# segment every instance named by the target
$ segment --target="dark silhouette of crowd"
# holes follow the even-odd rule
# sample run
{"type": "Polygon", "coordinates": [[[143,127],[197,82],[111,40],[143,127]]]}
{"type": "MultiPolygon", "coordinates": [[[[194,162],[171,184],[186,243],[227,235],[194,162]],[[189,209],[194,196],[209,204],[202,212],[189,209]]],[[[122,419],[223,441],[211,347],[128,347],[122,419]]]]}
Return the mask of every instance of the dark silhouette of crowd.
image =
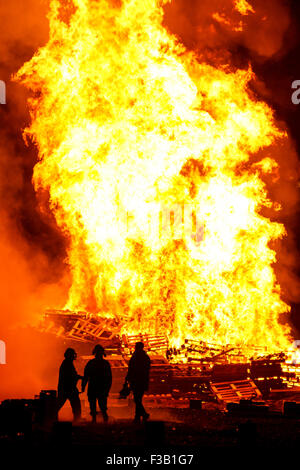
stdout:
{"type": "MultiPolygon", "coordinates": [[[[112,376],[111,367],[108,361],[104,357],[106,356],[104,348],[99,344],[94,347],[93,352],[94,358],[88,361],[84,369],[84,375],[82,376],[77,373],[74,362],[77,357],[76,351],[72,348],[69,348],[65,351],[64,358],[59,370],[58,393],[58,399],[57,406],[58,412],[69,399],[75,422],[81,419],[81,404],[79,396],[80,393],[77,387],[78,381],[82,380],[81,393],[83,393],[88,385],[87,394],[90,407],[90,413],[92,418],[92,422],[96,424],[97,408],[97,403],[101,411],[104,422],[108,422],[107,401],[112,383],[112,376]]],[[[141,419],[145,422],[150,416],[146,411],[143,405],[143,396],[149,385],[149,377],[151,361],[144,349],[144,344],[138,341],[135,346],[135,350],[130,359],[124,386],[128,387],[129,394],[129,387],[133,394],[135,405],[135,415],[134,422],[139,423],[141,419]]]]}

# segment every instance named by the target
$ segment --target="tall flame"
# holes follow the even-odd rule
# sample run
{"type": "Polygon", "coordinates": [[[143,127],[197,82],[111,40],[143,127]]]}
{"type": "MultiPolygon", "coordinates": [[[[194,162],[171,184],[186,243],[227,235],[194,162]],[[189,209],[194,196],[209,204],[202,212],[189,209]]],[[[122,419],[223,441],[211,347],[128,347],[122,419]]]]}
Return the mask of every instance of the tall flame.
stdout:
{"type": "MultiPolygon", "coordinates": [[[[62,19],[62,0],[51,0],[49,41],[18,73],[18,79],[34,92],[30,102],[32,124],[25,132],[38,145],[39,161],[34,170],[34,188],[49,190],[51,208],[61,229],[69,241],[68,258],[72,279],[67,308],[93,311],[126,319],[124,329],[129,332],[165,332],[174,343],[189,337],[226,343],[267,346],[271,350],[288,345],[289,328],[281,324],[280,318],[290,307],[284,302],[273,270],[276,254],[269,243],[286,235],[284,226],[261,215],[264,208],[280,209],[269,200],[263,174],[276,172],[277,163],[269,156],[258,161],[257,152],[286,137],[275,125],[272,111],[266,104],[255,99],[247,86],[254,75],[251,69],[232,71],[228,68],[217,68],[200,61],[163,27],[163,4],[169,0],[72,0],[73,12],[67,20],[62,19]],[[169,237],[161,232],[161,216],[150,220],[161,236],[154,236],[149,227],[149,214],[156,206],[188,208],[188,214],[195,214],[204,228],[202,239],[188,235],[194,230],[184,231],[182,237],[169,237]],[[132,223],[128,231],[128,217],[132,223]]],[[[232,2],[245,14],[251,9],[248,2],[232,2]]]]}

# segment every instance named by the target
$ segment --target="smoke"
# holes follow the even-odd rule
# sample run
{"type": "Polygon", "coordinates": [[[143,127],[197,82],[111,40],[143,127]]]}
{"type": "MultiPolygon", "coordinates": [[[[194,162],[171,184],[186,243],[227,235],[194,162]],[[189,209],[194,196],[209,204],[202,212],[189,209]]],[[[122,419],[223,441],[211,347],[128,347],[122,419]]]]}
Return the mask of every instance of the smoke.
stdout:
{"type": "Polygon", "coordinates": [[[26,104],[28,97],[24,89],[13,82],[11,78],[25,61],[31,58],[35,51],[47,41],[48,25],[46,14],[49,2],[37,0],[13,0],[0,3],[0,79],[5,81],[7,90],[6,105],[0,105],[0,260],[0,339],[5,341],[7,350],[7,365],[0,366],[0,399],[16,396],[31,396],[43,387],[53,385],[53,379],[44,375],[51,358],[51,352],[55,346],[47,342],[32,329],[26,326],[38,325],[44,308],[63,305],[65,301],[64,293],[66,289],[64,275],[64,243],[50,214],[42,214],[31,183],[32,170],[37,160],[37,154],[33,146],[25,146],[21,131],[30,122],[26,104]]]}
{"type": "Polygon", "coordinates": [[[0,338],[6,342],[7,364],[0,366],[0,399],[10,396],[31,396],[36,393],[50,381],[50,385],[54,380],[45,376],[48,366],[47,362],[55,349],[54,342],[52,345],[31,328],[26,327],[30,325],[38,325],[43,309],[55,299],[61,303],[59,287],[53,284],[42,284],[37,274],[41,270],[47,270],[48,264],[47,258],[41,253],[32,258],[32,251],[32,247],[26,243],[18,233],[17,228],[13,226],[4,212],[0,212],[1,216],[0,237],[0,313],[0,338]],[[46,362],[45,356],[48,351],[48,357],[46,362]],[[28,258],[31,258],[30,264],[28,258]]]}
{"type": "Polygon", "coordinates": [[[280,0],[248,0],[249,10],[243,13],[237,8],[238,0],[195,0],[177,0],[166,5],[165,10],[165,21],[170,30],[178,36],[188,48],[201,50],[202,55],[204,49],[220,52],[226,59],[228,51],[236,51],[237,46],[243,47],[249,54],[256,55],[266,59],[275,55],[283,48],[285,34],[290,24],[290,12],[287,3],[280,0]]]}

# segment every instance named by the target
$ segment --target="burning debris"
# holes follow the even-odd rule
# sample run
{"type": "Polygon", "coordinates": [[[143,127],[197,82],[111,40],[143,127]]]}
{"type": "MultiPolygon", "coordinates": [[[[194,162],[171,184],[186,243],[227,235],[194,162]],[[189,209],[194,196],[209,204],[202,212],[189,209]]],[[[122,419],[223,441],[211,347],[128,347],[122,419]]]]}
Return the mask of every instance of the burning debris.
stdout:
{"type": "MultiPolygon", "coordinates": [[[[283,395],[292,390],[297,394],[300,390],[300,365],[292,364],[293,352],[292,348],[285,352],[279,352],[269,355],[267,348],[249,347],[245,348],[232,345],[226,345],[186,339],[184,343],[178,348],[170,347],[168,339],[162,335],[141,334],[137,335],[119,335],[123,323],[114,319],[106,319],[99,316],[82,312],[47,311],[41,330],[45,333],[53,334],[65,341],[72,342],[92,344],[101,341],[108,353],[110,362],[119,388],[121,386],[130,356],[137,341],[143,341],[146,350],[152,357],[152,367],[149,394],[157,396],[167,395],[169,401],[179,397],[192,399],[196,397],[205,401],[212,401],[217,400],[223,403],[238,401],[242,398],[262,397],[267,398],[281,391],[283,395]]],[[[80,359],[84,362],[89,358],[83,355],[80,359]]]]}
{"type": "MultiPolygon", "coordinates": [[[[284,316],[291,308],[284,300],[274,269],[277,257],[275,242],[286,236],[286,228],[278,220],[281,204],[271,198],[271,190],[280,180],[280,167],[271,150],[287,142],[287,133],[276,125],[273,112],[267,104],[257,99],[250,87],[256,76],[250,68],[242,69],[211,64],[185,48],[163,25],[163,10],[166,0],[152,0],[146,3],[139,0],[89,2],[85,0],[69,2],[73,8],[63,10],[63,1],[51,0],[50,5],[50,39],[18,73],[16,78],[33,92],[29,102],[32,122],[25,132],[37,145],[40,157],[33,178],[36,191],[49,191],[50,205],[58,225],[68,241],[68,262],[72,279],[66,309],[73,311],[90,311],[110,319],[103,322],[103,330],[94,328],[92,318],[80,317],[68,334],[90,340],[95,336],[102,339],[108,326],[114,331],[114,319],[127,317],[118,334],[135,335],[140,331],[167,337],[171,347],[178,347],[187,338],[209,344],[215,337],[220,344],[230,344],[232,354],[239,354],[239,348],[263,347],[270,353],[288,349],[291,333],[284,316]],[[171,207],[191,207],[190,220],[195,212],[205,228],[198,238],[177,229],[187,221],[171,207]],[[162,214],[152,218],[152,207],[170,207],[170,213],[164,222],[162,214]]],[[[254,15],[254,8],[247,2],[232,2],[241,22],[248,14],[254,15]]],[[[220,350],[214,354],[228,355],[230,351],[220,350]]]]}
{"type": "Polygon", "coordinates": [[[41,331],[54,334],[65,339],[91,343],[101,341],[112,346],[116,344],[119,331],[119,326],[117,320],[104,318],[91,314],[83,312],[76,312],[56,310],[50,310],[45,313],[44,321],[41,326],[41,331]]]}

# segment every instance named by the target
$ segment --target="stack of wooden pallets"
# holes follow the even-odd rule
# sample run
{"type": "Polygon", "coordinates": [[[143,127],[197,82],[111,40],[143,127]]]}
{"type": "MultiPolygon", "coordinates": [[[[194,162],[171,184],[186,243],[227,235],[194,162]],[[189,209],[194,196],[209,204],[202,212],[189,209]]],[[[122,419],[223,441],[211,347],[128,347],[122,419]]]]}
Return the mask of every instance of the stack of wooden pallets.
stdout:
{"type": "Polygon", "coordinates": [[[252,380],[248,379],[244,380],[230,382],[212,383],[211,385],[211,389],[214,394],[219,402],[226,403],[231,403],[238,402],[242,399],[261,398],[261,393],[252,380]]]}

